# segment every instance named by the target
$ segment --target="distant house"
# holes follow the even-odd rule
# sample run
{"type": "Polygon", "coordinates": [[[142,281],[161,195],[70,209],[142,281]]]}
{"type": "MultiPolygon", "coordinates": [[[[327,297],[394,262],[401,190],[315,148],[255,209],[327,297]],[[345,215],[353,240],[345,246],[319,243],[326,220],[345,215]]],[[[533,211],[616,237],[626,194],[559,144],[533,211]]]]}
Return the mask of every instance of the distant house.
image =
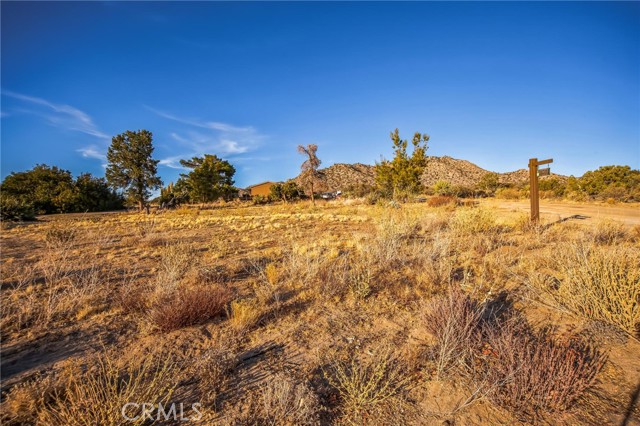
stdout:
{"type": "Polygon", "coordinates": [[[258,195],[265,196],[269,196],[271,187],[277,183],[268,181],[250,186],[246,188],[252,198],[253,197],[258,195]]]}
{"type": "Polygon", "coordinates": [[[240,199],[241,200],[250,200],[251,198],[250,191],[247,189],[238,188],[236,195],[236,197],[240,199]]]}

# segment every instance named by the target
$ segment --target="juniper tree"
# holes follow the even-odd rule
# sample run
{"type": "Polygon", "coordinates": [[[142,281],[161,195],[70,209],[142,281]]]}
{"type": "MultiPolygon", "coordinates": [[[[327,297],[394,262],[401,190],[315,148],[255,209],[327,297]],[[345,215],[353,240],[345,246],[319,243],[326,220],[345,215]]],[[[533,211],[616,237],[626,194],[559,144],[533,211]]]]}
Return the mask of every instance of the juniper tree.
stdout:
{"type": "Polygon", "coordinates": [[[190,160],[180,160],[180,164],[193,170],[187,174],[181,174],[183,182],[187,189],[190,200],[204,203],[213,201],[221,197],[227,197],[232,193],[233,189],[235,169],[229,162],[221,159],[215,155],[204,154],[204,157],[194,157],[190,160]]]}
{"type": "Polygon", "coordinates": [[[383,159],[375,167],[376,174],[375,178],[378,189],[385,197],[395,198],[402,198],[419,191],[421,187],[420,179],[426,165],[426,157],[427,145],[429,138],[428,134],[415,133],[412,142],[413,149],[411,155],[407,154],[408,141],[400,138],[398,128],[390,134],[393,145],[394,157],[391,161],[383,159]]]}

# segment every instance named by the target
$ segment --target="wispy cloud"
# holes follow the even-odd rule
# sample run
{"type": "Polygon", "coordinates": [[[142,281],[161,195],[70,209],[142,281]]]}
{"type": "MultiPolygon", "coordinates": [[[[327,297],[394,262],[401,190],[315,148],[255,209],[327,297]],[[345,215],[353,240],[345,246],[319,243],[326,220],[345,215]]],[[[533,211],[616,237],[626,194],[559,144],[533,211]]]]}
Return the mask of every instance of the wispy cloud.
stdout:
{"type": "Polygon", "coordinates": [[[196,119],[184,118],[147,106],[144,107],[161,117],[181,123],[196,127],[197,127],[225,132],[229,132],[251,134],[256,134],[256,129],[250,126],[244,127],[239,127],[220,122],[212,121],[205,121],[196,119]]]}
{"type": "Polygon", "coordinates": [[[97,159],[101,161],[103,167],[107,167],[107,159],[104,150],[94,145],[89,146],[85,147],[76,150],[81,154],[83,158],[97,159]]]}
{"type": "Polygon", "coordinates": [[[180,164],[180,160],[185,158],[185,156],[181,155],[175,155],[177,156],[172,156],[161,159],[160,159],[158,164],[161,165],[174,169],[185,170],[186,168],[180,164]]]}
{"type": "Polygon", "coordinates": [[[169,135],[182,146],[182,154],[169,157],[160,160],[160,164],[169,167],[179,169],[183,168],[179,163],[179,159],[202,155],[206,153],[222,155],[229,157],[238,156],[250,152],[259,146],[266,136],[261,134],[252,126],[237,126],[222,122],[180,117],[168,112],[145,106],[149,110],[161,117],[183,125],[180,129],[173,132],[169,135]]]}
{"type": "Polygon", "coordinates": [[[80,152],[83,157],[88,158],[92,158],[102,160],[106,162],[106,155],[105,153],[94,146],[87,146],[89,147],[84,147],[77,150],[79,152],[80,152]]]}
{"type": "Polygon", "coordinates": [[[99,129],[88,114],[70,105],[55,103],[42,98],[27,95],[3,89],[2,90],[2,95],[9,97],[34,105],[42,106],[46,108],[46,113],[37,113],[37,115],[43,116],[52,125],[74,131],[80,132],[105,140],[111,139],[110,137],[101,131],[99,129]]]}

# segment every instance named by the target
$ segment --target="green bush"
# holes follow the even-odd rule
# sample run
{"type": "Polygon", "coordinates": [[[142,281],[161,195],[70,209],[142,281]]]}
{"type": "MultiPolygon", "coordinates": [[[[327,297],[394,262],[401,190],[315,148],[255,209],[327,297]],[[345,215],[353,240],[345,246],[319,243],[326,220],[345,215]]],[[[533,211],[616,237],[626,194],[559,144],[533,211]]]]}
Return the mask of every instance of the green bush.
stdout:
{"type": "Polygon", "coordinates": [[[60,213],[113,210],[123,209],[123,200],[121,196],[110,189],[104,179],[95,177],[87,173],[81,174],[74,180],[70,172],[57,168],[41,164],[36,166],[31,170],[20,172],[14,172],[7,176],[2,183],[1,187],[2,195],[16,201],[6,201],[7,211],[16,211],[16,209],[26,212],[32,209],[34,214],[60,213]]]}
{"type": "Polygon", "coordinates": [[[433,190],[435,194],[445,196],[450,196],[454,195],[454,189],[452,185],[448,182],[444,181],[437,181],[433,186],[433,190]]]}
{"type": "Polygon", "coordinates": [[[580,179],[580,185],[590,196],[596,196],[602,193],[611,185],[621,187],[628,191],[635,189],[640,187],[640,170],[634,170],[627,166],[615,166],[604,166],[594,171],[587,171],[580,179]]]}
{"type": "Polygon", "coordinates": [[[269,196],[259,195],[255,195],[254,197],[253,195],[252,201],[254,205],[262,205],[267,204],[271,201],[270,200],[269,196]]]}
{"type": "Polygon", "coordinates": [[[35,220],[35,214],[33,205],[21,200],[3,194],[0,198],[0,216],[1,220],[16,221],[24,221],[35,220]]]}

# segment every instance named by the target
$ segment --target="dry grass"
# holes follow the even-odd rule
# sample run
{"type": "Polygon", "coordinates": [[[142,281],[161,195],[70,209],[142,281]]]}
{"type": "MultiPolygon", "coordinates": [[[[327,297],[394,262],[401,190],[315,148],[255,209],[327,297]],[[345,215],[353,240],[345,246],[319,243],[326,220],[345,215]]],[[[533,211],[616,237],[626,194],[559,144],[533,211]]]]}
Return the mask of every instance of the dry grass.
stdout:
{"type": "Polygon", "coordinates": [[[427,202],[427,206],[432,207],[455,206],[457,202],[456,198],[451,196],[432,196],[427,202]]]}
{"type": "Polygon", "coordinates": [[[400,405],[398,399],[405,389],[408,379],[401,369],[399,361],[393,356],[389,350],[382,350],[370,356],[361,358],[352,355],[349,359],[343,360],[339,359],[332,362],[324,373],[328,382],[337,392],[340,398],[341,418],[347,424],[361,424],[366,423],[368,418],[381,420],[387,414],[393,410],[393,406],[400,405]]]}
{"type": "Polygon", "coordinates": [[[485,233],[495,232],[498,228],[496,222],[494,213],[487,209],[481,208],[468,207],[466,208],[461,208],[456,210],[450,222],[451,228],[456,232],[463,235],[485,233]]]}
{"type": "Polygon", "coordinates": [[[256,300],[246,299],[239,300],[235,300],[230,303],[228,314],[230,326],[239,332],[244,332],[250,329],[256,325],[263,315],[263,311],[259,304],[256,300]]]}
{"type": "MultiPolygon", "coordinates": [[[[126,395],[145,391],[143,383],[166,383],[187,403],[200,402],[210,417],[202,424],[428,424],[445,419],[428,413],[451,413],[456,424],[503,424],[544,420],[550,423],[575,420],[570,415],[591,411],[583,397],[599,383],[597,398],[621,402],[632,391],[630,382],[640,380],[632,360],[638,349],[634,339],[619,340],[614,327],[598,329],[595,341],[612,346],[610,367],[620,375],[599,374],[604,358],[601,351],[568,332],[564,335],[537,324],[573,331],[591,323],[566,311],[614,324],[632,333],[638,328],[638,235],[614,223],[564,222],[532,228],[517,211],[502,214],[478,207],[433,208],[424,203],[389,206],[338,202],[253,206],[220,205],[150,215],[118,214],[58,218],[3,230],[3,299],[0,309],[3,338],[3,370],[8,377],[2,421],[16,424],[62,424],[56,416],[80,416],[81,400],[109,399],[112,406],[126,395]],[[73,355],[85,366],[101,341],[113,349],[145,364],[76,369],[74,381],[64,374],[63,361],[73,355]],[[180,381],[169,383],[161,373],[168,348],[180,351],[180,381]],[[453,391],[436,400],[430,393],[436,384],[453,391]],[[43,372],[41,378],[24,382],[37,371],[43,372]],[[74,400],[69,412],[59,404],[74,400]],[[382,343],[394,351],[374,349],[382,343]]],[[[584,424],[620,423],[603,412],[584,424]]],[[[96,424],[116,424],[106,413],[105,420],[89,419],[96,424]]],[[[616,402],[608,412],[627,410],[623,403],[616,402]]]]}
{"type": "MultiPolygon", "coordinates": [[[[102,355],[87,371],[77,362],[69,363],[60,374],[55,385],[52,377],[36,380],[14,388],[7,397],[6,406],[8,410],[10,424],[44,424],[52,426],[89,426],[102,425],[111,426],[129,424],[143,425],[148,420],[126,421],[122,415],[122,406],[129,402],[146,402],[150,404],[165,404],[169,401],[176,386],[177,369],[172,362],[149,358],[138,365],[129,363],[120,369],[111,355],[102,355]]],[[[134,417],[136,412],[127,413],[134,417]]]]}
{"type": "Polygon", "coordinates": [[[611,247],[579,243],[571,246],[561,258],[560,267],[564,277],[558,288],[553,292],[559,303],[590,318],[605,321],[618,326],[630,333],[640,333],[640,263],[640,251],[637,247],[627,246],[619,246],[611,247]]]}
{"type": "MultiPolygon", "coordinates": [[[[250,402],[246,415],[250,419],[243,419],[245,424],[277,426],[306,426],[319,425],[321,408],[318,397],[308,385],[297,380],[284,373],[278,373],[272,377],[260,389],[250,402]]],[[[238,423],[243,424],[242,420],[238,423]]]]}

